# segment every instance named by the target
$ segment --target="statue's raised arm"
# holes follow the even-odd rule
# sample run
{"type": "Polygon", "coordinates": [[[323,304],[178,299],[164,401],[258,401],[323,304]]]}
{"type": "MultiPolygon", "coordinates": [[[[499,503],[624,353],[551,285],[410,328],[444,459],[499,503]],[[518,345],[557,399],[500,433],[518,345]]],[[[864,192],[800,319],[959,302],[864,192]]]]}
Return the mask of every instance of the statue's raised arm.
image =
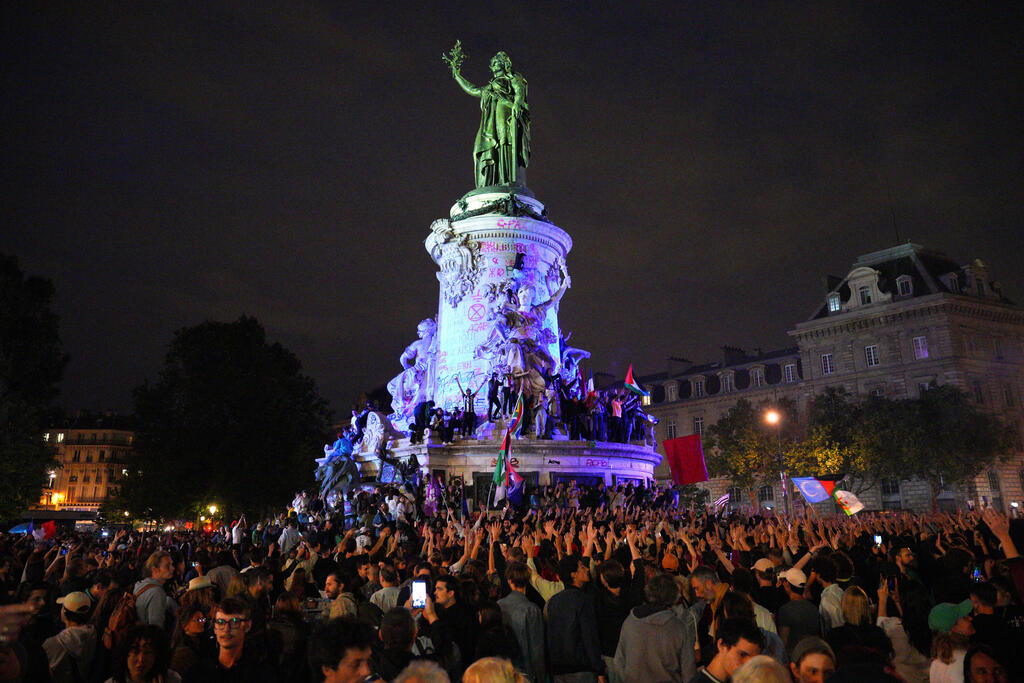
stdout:
{"type": "Polygon", "coordinates": [[[465,56],[461,48],[461,43],[457,41],[451,51],[441,58],[450,66],[454,79],[465,92],[481,99],[481,120],[474,146],[474,169],[477,188],[495,185],[526,185],[523,173],[529,162],[530,150],[530,119],[527,98],[527,84],[522,75],[512,71],[511,61],[506,53],[498,52],[489,63],[493,78],[484,86],[475,86],[462,76],[460,69],[465,56]]]}

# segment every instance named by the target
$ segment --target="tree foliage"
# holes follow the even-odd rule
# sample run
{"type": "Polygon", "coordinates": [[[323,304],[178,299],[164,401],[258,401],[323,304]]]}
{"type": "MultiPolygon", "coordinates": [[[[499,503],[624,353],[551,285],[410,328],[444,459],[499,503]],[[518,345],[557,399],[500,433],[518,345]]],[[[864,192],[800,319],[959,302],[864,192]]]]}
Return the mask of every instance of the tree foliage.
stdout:
{"type": "Polygon", "coordinates": [[[312,485],[313,458],[320,454],[329,416],[325,402],[318,394],[313,380],[302,374],[298,359],[278,343],[268,344],[262,326],[255,318],[243,317],[232,323],[208,322],[176,332],[157,380],[137,387],[134,393],[137,433],[133,454],[117,500],[110,507],[130,511],[136,517],[163,519],[188,515],[214,501],[227,513],[278,509],[298,490],[312,485]]]}
{"type": "Polygon", "coordinates": [[[708,427],[704,440],[707,450],[706,464],[711,475],[731,478],[735,486],[749,490],[753,501],[753,493],[759,486],[777,479],[780,471],[780,451],[787,466],[798,453],[797,448],[798,425],[796,408],[792,401],[784,398],[776,402],[762,401],[757,406],[742,398],[714,424],[708,427]],[[766,422],[766,416],[769,410],[774,410],[780,414],[780,420],[777,427],[766,422]]]}
{"type": "Polygon", "coordinates": [[[53,464],[53,452],[41,437],[57,416],[51,404],[58,394],[57,385],[69,358],[63,353],[58,330],[58,319],[51,309],[55,289],[50,281],[39,277],[26,277],[13,257],[0,254],[0,426],[0,519],[12,518],[39,499],[47,467],[53,464]]]}
{"type": "Polygon", "coordinates": [[[778,450],[774,429],[763,421],[769,406],[782,412],[781,453],[790,476],[846,476],[856,494],[875,486],[884,478],[920,478],[932,486],[933,503],[945,484],[961,483],[979,475],[993,463],[1012,454],[1013,432],[997,416],[978,410],[966,394],[951,386],[932,387],[919,397],[895,400],[872,396],[859,400],[840,389],[829,389],[810,402],[805,420],[799,426],[794,404],[780,401],[776,406],[763,401],[757,408],[743,399],[708,430],[708,466],[710,474],[731,478],[736,486],[752,490],[778,475],[778,450]]]}
{"type": "Polygon", "coordinates": [[[953,386],[941,386],[928,389],[917,399],[896,402],[900,428],[892,434],[894,445],[893,454],[899,472],[919,477],[931,485],[933,509],[943,483],[964,482],[977,476],[990,467],[995,461],[1008,459],[1012,455],[1014,441],[1013,430],[995,415],[978,410],[966,394],[953,386]]]}

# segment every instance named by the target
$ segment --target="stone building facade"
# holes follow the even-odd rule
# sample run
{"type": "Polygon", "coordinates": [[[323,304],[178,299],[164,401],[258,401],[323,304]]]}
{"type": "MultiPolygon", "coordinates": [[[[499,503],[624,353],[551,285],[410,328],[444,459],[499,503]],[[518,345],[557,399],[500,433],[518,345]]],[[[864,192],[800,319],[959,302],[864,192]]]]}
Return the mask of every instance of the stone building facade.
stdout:
{"type": "Polygon", "coordinates": [[[106,499],[116,493],[119,481],[125,476],[124,464],[133,445],[134,432],[128,419],[114,415],[95,415],[83,414],[43,433],[44,440],[53,446],[57,465],[49,471],[37,509],[85,512],[95,512],[106,499]]]}
{"type": "MultiPolygon", "coordinates": [[[[997,414],[1020,434],[1024,434],[1024,309],[1008,300],[980,260],[962,266],[941,253],[911,243],[860,256],[845,278],[832,278],[816,313],[789,331],[797,346],[768,353],[749,354],[727,346],[720,361],[699,366],[678,367],[640,380],[651,393],[649,411],[659,417],[658,440],[696,433],[713,424],[742,397],[755,404],[784,397],[794,401],[803,417],[809,402],[827,388],[843,388],[852,394],[885,396],[894,399],[916,397],[931,384],[955,386],[968,393],[979,407],[997,414]]],[[[971,504],[990,504],[1018,515],[1024,503],[1024,452],[1019,443],[1010,463],[998,463],[971,482],[950,483],[938,496],[940,507],[951,509],[971,504]]],[[[889,480],[859,496],[868,509],[926,509],[932,493],[925,482],[889,480]]],[[[781,504],[781,484],[766,481],[755,501],[762,506],[781,504]]],[[[715,498],[730,489],[730,481],[714,480],[706,484],[715,498]]],[[[750,505],[745,492],[731,490],[733,500],[750,505]]],[[[671,478],[664,461],[655,472],[658,479],[671,478]]]]}

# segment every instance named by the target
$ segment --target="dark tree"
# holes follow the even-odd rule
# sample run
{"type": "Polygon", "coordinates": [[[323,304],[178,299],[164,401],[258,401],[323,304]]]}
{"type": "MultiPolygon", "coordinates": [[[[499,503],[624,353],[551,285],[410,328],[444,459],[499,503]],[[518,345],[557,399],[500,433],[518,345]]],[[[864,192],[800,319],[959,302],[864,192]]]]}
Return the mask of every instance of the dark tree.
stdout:
{"type": "Polygon", "coordinates": [[[0,519],[11,518],[39,499],[47,467],[53,463],[52,449],[41,437],[56,417],[52,402],[58,394],[57,386],[68,359],[62,351],[58,330],[58,318],[50,309],[55,289],[50,281],[39,277],[26,277],[13,257],[0,254],[0,519]]]}
{"type": "Polygon", "coordinates": [[[176,332],[157,380],[137,387],[134,394],[137,433],[134,452],[115,507],[128,510],[138,517],[162,519],[192,515],[213,501],[227,514],[250,511],[259,513],[281,508],[299,490],[313,485],[314,458],[322,454],[323,439],[328,427],[329,412],[312,379],[302,374],[299,360],[279,343],[269,344],[259,322],[249,316],[230,323],[208,322],[176,332]]]}

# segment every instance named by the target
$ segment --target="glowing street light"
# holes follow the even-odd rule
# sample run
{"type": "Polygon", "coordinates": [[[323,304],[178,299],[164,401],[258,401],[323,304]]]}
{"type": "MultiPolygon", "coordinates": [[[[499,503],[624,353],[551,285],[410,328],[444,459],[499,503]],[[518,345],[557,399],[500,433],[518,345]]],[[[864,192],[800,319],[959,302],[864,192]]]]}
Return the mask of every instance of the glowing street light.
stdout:
{"type": "Polygon", "coordinates": [[[127,510],[122,514],[126,517],[130,516],[129,515],[129,512],[127,510]]]}
{"type": "Polygon", "coordinates": [[[215,504],[211,504],[208,509],[211,514],[212,515],[216,514],[218,508],[215,504]]]}
{"type": "Polygon", "coordinates": [[[782,487],[782,493],[787,517],[791,515],[790,498],[788,494],[787,479],[787,474],[784,463],[781,444],[781,426],[782,416],[776,409],[769,409],[764,416],[765,422],[776,427],[778,451],[777,456],[780,469],[780,476],[782,487]]]}

